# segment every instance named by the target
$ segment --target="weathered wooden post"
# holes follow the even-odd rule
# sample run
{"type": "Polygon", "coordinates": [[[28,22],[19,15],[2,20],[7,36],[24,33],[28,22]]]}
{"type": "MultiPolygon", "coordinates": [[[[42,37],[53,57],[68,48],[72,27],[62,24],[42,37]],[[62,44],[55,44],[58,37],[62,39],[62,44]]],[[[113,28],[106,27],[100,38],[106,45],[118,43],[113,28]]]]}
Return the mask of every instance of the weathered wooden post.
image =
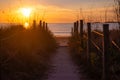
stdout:
{"type": "Polygon", "coordinates": [[[73,34],[75,39],[78,39],[78,23],[76,22],[74,22],[74,33],[73,34]]]}
{"type": "Polygon", "coordinates": [[[103,27],[104,39],[103,52],[103,80],[110,80],[110,66],[109,62],[110,60],[109,58],[110,54],[110,50],[109,52],[110,48],[110,44],[109,31],[109,24],[104,24],[103,27]]]}
{"type": "Polygon", "coordinates": [[[71,33],[72,37],[74,34],[74,30],[75,29],[71,28],[71,33]]]}
{"type": "Polygon", "coordinates": [[[76,21],[76,32],[78,38],[78,33],[79,21],[76,21]]]}
{"type": "Polygon", "coordinates": [[[80,39],[81,43],[81,47],[83,48],[83,20],[80,20],[80,37],[81,41],[80,39]]]}
{"type": "Polygon", "coordinates": [[[76,28],[76,22],[74,22],[74,34],[75,36],[76,28]]]}
{"type": "Polygon", "coordinates": [[[45,27],[46,25],[45,30],[48,30],[48,23],[46,23],[45,27]]]}
{"type": "Polygon", "coordinates": [[[2,39],[0,37],[0,49],[2,46],[2,39]]]}
{"type": "Polygon", "coordinates": [[[78,38],[78,21],[76,21],[75,24],[75,36],[77,40],[78,38]]]}
{"type": "Polygon", "coordinates": [[[91,23],[87,23],[87,28],[88,26],[87,30],[88,32],[88,36],[87,49],[87,62],[90,67],[91,65],[91,58],[90,60],[91,56],[91,53],[90,55],[91,51],[91,23]]]}
{"type": "Polygon", "coordinates": [[[74,22],[74,26],[73,30],[74,28],[73,32],[74,38],[76,35],[76,22],[74,22]]]}
{"type": "Polygon", "coordinates": [[[43,29],[45,29],[45,20],[43,23],[43,29]]]}
{"type": "Polygon", "coordinates": [[[40,29],[42,26],[42,20],[40,20],[39,25],[40,29]]]}
{"type": "Polygon", "coordinates": [[[36,27],[36,20],[33,20],[33,29],[37,28],[36,27]]]}

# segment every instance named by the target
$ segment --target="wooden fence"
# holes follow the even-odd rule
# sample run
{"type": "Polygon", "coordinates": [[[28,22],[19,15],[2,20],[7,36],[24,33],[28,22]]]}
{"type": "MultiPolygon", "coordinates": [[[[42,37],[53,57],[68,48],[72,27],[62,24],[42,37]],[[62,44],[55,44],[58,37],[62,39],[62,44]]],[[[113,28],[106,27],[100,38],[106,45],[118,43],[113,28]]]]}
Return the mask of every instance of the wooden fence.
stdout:
{"type": "Polygon", "coordinates": [[[84,35],[83,33],[83,20],[80,20],[80,34],[78,30],[79,26],[78,24],[79,24],[78,20],[77,22],[74,22],[74,28],[72,28],[72,36],[78,36],[79,33],[79,36],[81,45],[79,46],[83,47],[83,40],[84,36],[87,38],[87,46],[86,59],[88,60],[86,60],[89,67],[91,67],[91,59],[90,61],[91,55],[91,46],[93,46],[102,54],[98,54],[98,55],[102,55],[102,80],[110,80],[110,48],[111,42],[118,50],[119,51],[120,51],[120,47],[114,42],[116,41],[110,40],[109,25],[110,24],[103,24],[103,33],[101,33],[97,31],[93,30],[92,32],[91,27],[92,29],[91,23],[87,23],[87,35],[84,35]],[[102,43],[103,43],[102,49],[93,41],[91,37],[93,36],[91,34],[93,33],[97,35],[103,39],[102,43]]]}

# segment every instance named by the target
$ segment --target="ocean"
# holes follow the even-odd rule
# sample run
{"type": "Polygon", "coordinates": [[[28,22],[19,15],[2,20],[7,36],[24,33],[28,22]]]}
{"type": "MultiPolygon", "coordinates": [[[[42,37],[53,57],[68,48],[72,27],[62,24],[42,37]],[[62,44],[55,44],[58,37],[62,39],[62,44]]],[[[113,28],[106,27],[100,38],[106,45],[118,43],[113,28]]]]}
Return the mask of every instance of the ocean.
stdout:
{"type": "MultiPolygon", "coordinates": [[[[53,36],[71,36],[71,28],[74,26],[73,23],[49,23],[48,26],[49,30],[55,35],[53,36]]],[[[103,23],[96,23],[92,24],[92,30],[97,29],[97,30],[101,30],[101,32],[103,28],[102,27],[103,23]]],[[[108,23],[110,26],[109,30],[110,28],[110,30],[115,29],[119,29],[119,28],[117,23],[108,23]]],[[[0,23],[0,27],[6,28],[7,27],[11,25],[11,24],[0,23]]],[[[84,25],[84,31],[88,30],[87,29],[87,25],[85,23],[84,25]]],[[[13,25],[13,24],[12,23],[12,25],[13,25]]],[[[79,30],[80,30],[80,29],[79,28],[79,30]]]]}
{"type": "MultiPolygon", "coordinates": [[[[48,24],[49,31],[50,29],[54,35],[57,36],[71,36],[71,27],[72,29],[74,25],[72,24],[74,23],[52,23],[48,24]]],[[[92,25],[92,30],[98,29],[97,30],[103,31],[103,26],[102,28],[103,24],[104,23],[95,23],[93,24],[92,25]]],[[[110,27],[108,28],[111,30],[115,29],[119,29],[118,25],[119,27],[118,23],[108,23],[110,27]]],[[[87,24],[84,24],[84,31],[88,30],[87,29],[87,24]]],[[[79,28],[78,30],[80,30],[79,28]]]]}
{"type": "Polygon", "coordinates": [[[71,34],[71,29],[73,26],[73,24],[71,23],[50,23],[52,24],[48,24],[49,31],[50,29],[54,35],[57,36],[70,36],[71,34]]]}

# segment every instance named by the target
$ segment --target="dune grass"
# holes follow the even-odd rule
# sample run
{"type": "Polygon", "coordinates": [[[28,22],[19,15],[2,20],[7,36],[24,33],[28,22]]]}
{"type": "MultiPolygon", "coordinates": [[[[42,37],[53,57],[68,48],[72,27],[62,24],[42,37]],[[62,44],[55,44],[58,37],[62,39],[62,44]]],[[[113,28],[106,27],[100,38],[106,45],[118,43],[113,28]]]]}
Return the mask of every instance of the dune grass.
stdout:
{"type": "MultiPolygon", "coordinates": [[[[81,66],[81,64],[85,66],[83,67],[87,70],[84,72],[87,72],[92,79],[98,80],[102,78],[102,52],[101,54],[92,44],[91,47],[91,56],[90,61],[91,59],[91,66],[93,67],[89,68],[86,63],[87,44],[87,40],[84,36],[83,44],[84,42],[83,47],[81,47],[80,40],[81,40],[80,37],[75,38],[77,37],[74,35],[72,36],[71,37],[69,41],[69,45],[71,53],[71,56],[75,62],[78,66],[81,66]],[[100,53],[101,55],[99,55],[100,53]]],[[[110,54],[110,69],[111,79],[114,80],[119,80],[120,78],[119,76],[120,74],[119,75],[120,69],[120,62],[119,64],[120,58],[120,53],[118,49],[111,43],[110,54]]],[[[118,30],[110,30],[110,39],[115,41],[118,46],[120,46],[120,31],[118,30]]],[[[101,49],[103,48],[102,44],[103,38],[102,38],[97,35],[93,33],[90,35],[92,35],[92,39],[101,49]]],[[[84,33],[85,35],[88,33],[84,33]]],[[[102,33],[101,31],[98,32],[102,33]]]]}
{"type": "Polygon", "coordinates": [[[49,66],[50,57],[53,55],[53,51],[55,51],[56,47],[56,42],[52,34],[49,30],[46,30],[42,28],[32,29],[27,30],[22,27],[23,26],[17,25],[19,26],[13,26],[9,28],[5,29],[0,29],[0,60],[1,68],[0,66],[1,73],[1,80],[33,80],[42,79],[42,78],[47,70],[49,66]]]}

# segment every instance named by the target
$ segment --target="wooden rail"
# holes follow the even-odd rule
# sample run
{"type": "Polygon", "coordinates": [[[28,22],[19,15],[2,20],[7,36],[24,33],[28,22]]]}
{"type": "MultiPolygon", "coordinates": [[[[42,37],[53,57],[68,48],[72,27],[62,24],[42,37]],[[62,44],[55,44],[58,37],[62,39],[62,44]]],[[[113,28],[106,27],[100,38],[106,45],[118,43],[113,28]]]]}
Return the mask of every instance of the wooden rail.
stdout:
{"type": "MultiPolygon", "coordinates": [[[[89,66],[91,65],[90,59],[91,55],[91,45],[92,45],[102,54],[97,54],[100,56],[102,56],[102,80],[110,80],[110,63],[109,65],[110,61],[110,43],[112,43],[120,52],[120,47],[114,42],[116,41],[110,40],[109,28],[109,24],[103,24],[103,33],[101,33],[97,31],[93,30],[94,31],[91,31],[92,25],[91,27],[91,23],[87,23],[87,36],[83,34],[83,20],[80,20],[80,34],[79,32],[80,36],[81,45],[79,46],[83,47],[83,38],[84,36],[87,40],[87,52],[86,56],[87,54],[86,59],[88,60],[86,60],[89,66]],[[93,41],[91,37],[92,37],[91,34],[93,33],[97,35],[103,39],[102,44],[103,42],[103,49],[102,49],[93,41]]],[[[72,28],[72,31],[76,32],[76,31],[75,27],[78,22],[75,22],[74,24],[74,28],[72,28]]],[[[78,26],[77,27],[78,29],[78,26]]]]}
{"type": "MultiPolygon", "coordinates": [[[[120,51],[120,47],[118,46],[114,40],[111,40],[112,44],[120,51]]],[[[104,35],[103,34],[98,32],[94,30],[95,31],[91,31],[96,34],[97,34],[102,37],[104,37],[104,35]]]]}
{"type": "MultiPolygon", "coordinates": [[[[120,51],[120,48],[114,40],[111,40],[112,44],[120,51]]],[[[103,34],[98,32],[94,30],[95,31],[91,31],[94,33],[102,37],[104,37],[104,35],[103,34]]]]}

